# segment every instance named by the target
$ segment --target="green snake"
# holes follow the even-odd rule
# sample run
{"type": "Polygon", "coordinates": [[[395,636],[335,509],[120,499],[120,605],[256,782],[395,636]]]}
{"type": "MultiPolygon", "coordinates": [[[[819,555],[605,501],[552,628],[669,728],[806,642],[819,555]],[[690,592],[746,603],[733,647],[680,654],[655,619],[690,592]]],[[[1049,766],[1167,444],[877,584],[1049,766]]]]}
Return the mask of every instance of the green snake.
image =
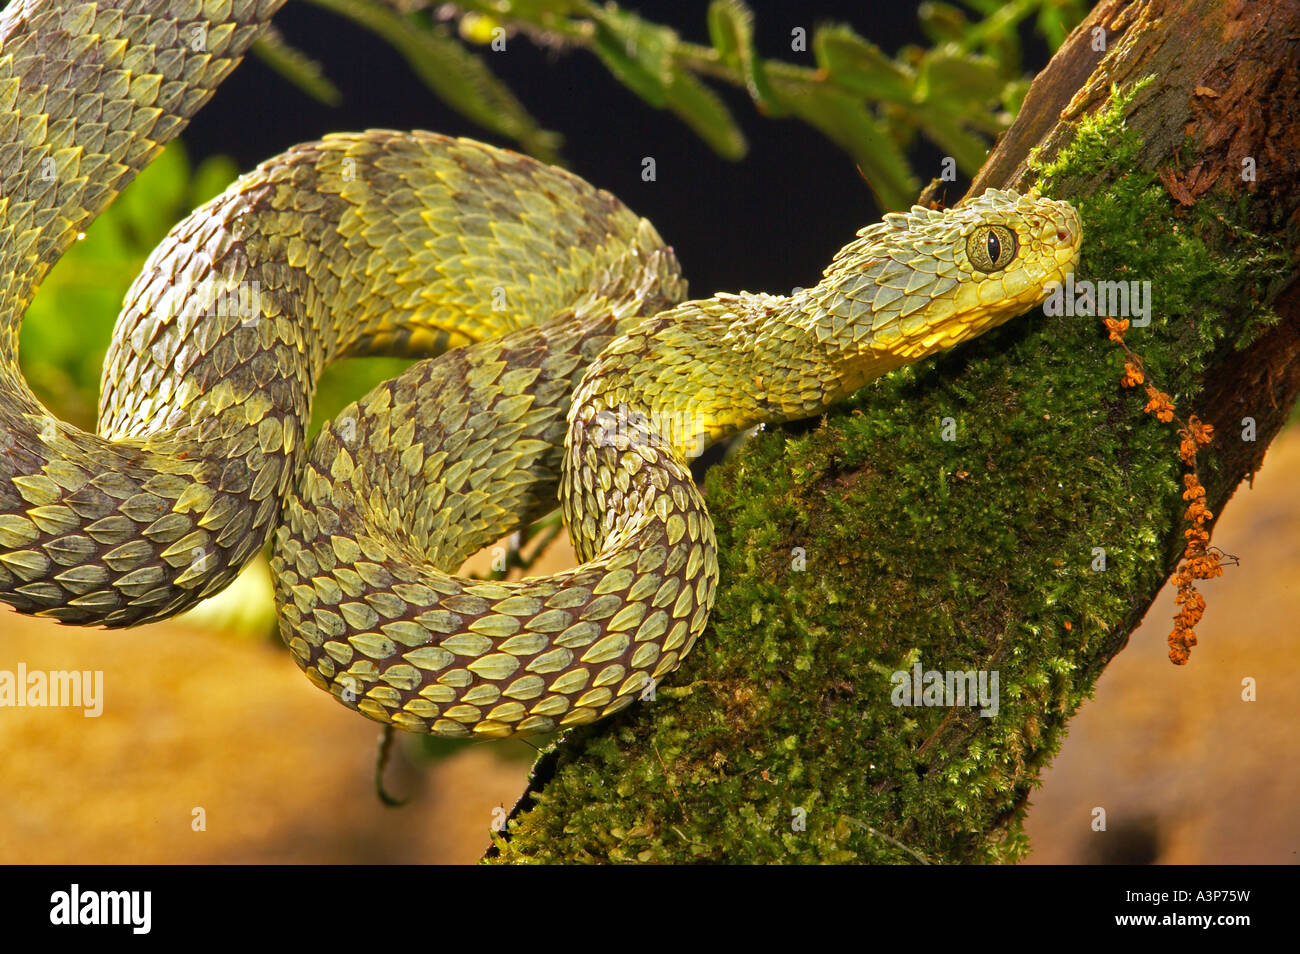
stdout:
{"type": "Polygon", "coordinates": [[[120,627],[166,618],[219,591],[270,539],[281,634],[311,681],[370,718],[405,729],[445,736],[497,737],[586,724],[623,708],[678,667],[705,627],[719,581],[714,530],[687,463],[703,446],[756,424],[803,418],[828,408],[883,372],[953,346],[1030,309],[1075,265],[1083,230],[1066,203],[994,190],[946,212],[916,208],[865,228],[837,254],[816,286],[789,297],[738,293],[687,302],[676,258],[651,226],[612,197],[570,174],[496,147],[425,133],[367,131],[300,145],[266,162],[174,227],[129,290],[105,364],[97,435],[55,420],[26,386],[16,358],[20,321],[44,274],[126,183],[174,137],[234,67],[282,0],[111,0],[85,4],[14,0],[0,18],[0,598],[20,611],[72,623],[120,627]],[[556,506],[556,490],[580,564],[551,577],[497,582],[453,576],[462,559],[556,506]],[[315,383],[329,361],[377,352],[423,358],[330,421],[309,448],[305,441],[315,383]]]}

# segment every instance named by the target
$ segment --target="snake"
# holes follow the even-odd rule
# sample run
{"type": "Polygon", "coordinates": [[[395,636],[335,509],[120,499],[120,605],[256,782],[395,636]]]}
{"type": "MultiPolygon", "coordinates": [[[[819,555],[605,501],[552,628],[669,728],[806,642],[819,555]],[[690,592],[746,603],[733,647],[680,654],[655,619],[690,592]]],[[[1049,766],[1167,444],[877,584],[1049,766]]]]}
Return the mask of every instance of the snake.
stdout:
{"type": "Polygon", "coordinates": [[[688,301],[678,259],[653,226],[612,196],[570,173],[496,146],[424,132],[335,133],[267,160],[173,227],[128,290],[105,360],[95,434],[55,419],[32,393],[18,366],[18,335],[24,313],[44,275],[122,188],[180,132],[267,25],[282,0],[13,0],[0,16],[0,600],[21,612],[73,624],[119,628],[169,618],[219,591],[269,543],[280,634],[310,681],[362,715],[396,728],[448,737],[500,738],[588,724],[625,708],[678,668],[704,630],[718,591],[717,538],[690,463],[705,447],[757,425],[814,417],[888,371],[949,349],[1035,307],[1076,264],[1083,236],[1079,215],[1066,201],[991,189],[946,211],[916,206],[865,227],[837,253],[816,285],[787,295],[730,292],[688,301]],[[557,507],[576,550],[577,565],[547,577],[495,580],[456,575],[464,558],[557,507]],[[418,360],[328,421],[309,446],[307,436],[316,381],[333,360],[382,353],[418,360]]]}

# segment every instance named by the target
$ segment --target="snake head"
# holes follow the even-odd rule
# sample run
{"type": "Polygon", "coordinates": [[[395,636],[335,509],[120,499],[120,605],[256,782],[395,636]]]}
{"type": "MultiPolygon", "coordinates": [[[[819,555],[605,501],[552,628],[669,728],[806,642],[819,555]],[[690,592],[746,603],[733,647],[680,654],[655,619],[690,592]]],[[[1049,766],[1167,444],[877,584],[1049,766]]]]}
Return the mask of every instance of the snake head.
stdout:
{"type": "Polygon", "coordinates": [[[1048,296],[1054,282],[1063,282],[1078,260],[1083,228],[1077,212],[1066,202],[1008,191],[990,190],[946,212],[914,206],[909,212],[886,215],[883,221],[863,229],[855,241],[840,251],[803,309],[820,343],[837,349],[851,364],[840,369],[846,391],[888,369],[945,350],[1030,309],[1048,296]]]}

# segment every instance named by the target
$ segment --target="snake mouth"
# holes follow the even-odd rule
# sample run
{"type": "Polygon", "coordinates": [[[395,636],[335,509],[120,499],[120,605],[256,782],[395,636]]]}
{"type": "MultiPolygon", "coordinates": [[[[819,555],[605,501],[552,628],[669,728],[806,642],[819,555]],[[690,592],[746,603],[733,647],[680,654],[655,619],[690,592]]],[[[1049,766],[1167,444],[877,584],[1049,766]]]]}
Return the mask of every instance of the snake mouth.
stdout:
{"type": "Polygon", "coordinates": [[[1057,223],[1055,234],[1059,259],[1063,251],[1067,254],[1061,262],[1060,270],[1062,274],[1073,269],[1080,256],[1083,234],[1082,222],[1078,213],[1074,208],[1063,203],[1057,203],[1064,218],[1057,223]]]}

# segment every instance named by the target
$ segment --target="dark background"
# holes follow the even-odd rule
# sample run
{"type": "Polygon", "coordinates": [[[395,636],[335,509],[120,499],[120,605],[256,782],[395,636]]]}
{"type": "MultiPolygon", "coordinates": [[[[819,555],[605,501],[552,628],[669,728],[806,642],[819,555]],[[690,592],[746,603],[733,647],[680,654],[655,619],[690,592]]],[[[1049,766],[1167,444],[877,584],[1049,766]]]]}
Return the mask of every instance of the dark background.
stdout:
{"type": "MultiPolygon", "coordinates": [[[[838,249],[881,213],[851,159],[814,129],[795,120],[762,118],[743,91],[706,79],[731,107],[750,143],[749,154],[738,164],[719,158],[671,112],[654,110],[617,82],[594,55],[582,49],[559,53],[540,49],[524,36],[513,36],[502,53],[475,47],[544,127],[564,135],[562,154],[571,170],[612,193],[653,223],[678,253],[694,296],[741,290],[787,293],[793,286],[812,286],[838,249]],[[658,181],[641,181],[641,159],[655,157],[658,181]]],[[[510,145],[469,122],[437,100],[387,44],[352,23],[306,3],[290,2],[274,19],[288,41],[318,60],[344,97],[336,109],[310,99],[255,58],[249,57],[223,85],[182,136],[195,159],[218,153],[234,156],[242,172],[290,146],[332,132],[370,128],[423,129],[510,145]]],[[[915,2],[768,1],[752,3],[760,55],[812,67],[813,53],[790,51],[790,30],[827,21],[846,22],[891,55],[907,42],[930,46],[919,26],[915,2]]],[[[707,44],[706,1],[635,0],[624,5],[652,21],[674,27],[684,39],[707,44]]],[[[919,139],[908,154],[922,182],[939,170],[937,148],[919,139]]],[[[1036,73],[1047,61],[1042,41],[1026,36],[1025,69],[1036,73]]]]}

